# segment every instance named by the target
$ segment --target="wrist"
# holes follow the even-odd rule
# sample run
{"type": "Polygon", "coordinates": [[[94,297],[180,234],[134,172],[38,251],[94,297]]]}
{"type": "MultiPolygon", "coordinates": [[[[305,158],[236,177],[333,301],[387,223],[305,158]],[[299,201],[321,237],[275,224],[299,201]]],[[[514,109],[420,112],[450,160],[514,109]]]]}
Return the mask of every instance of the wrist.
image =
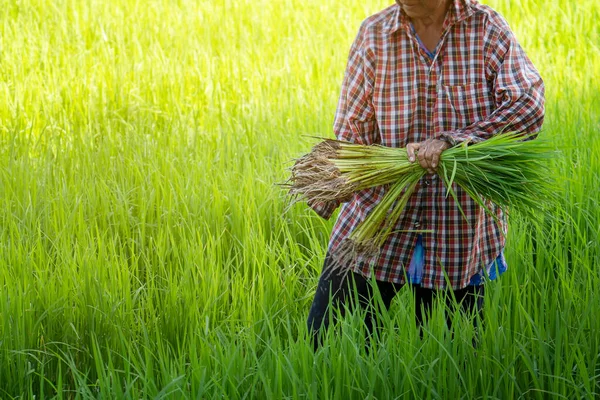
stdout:
{"type": "Polygon", "coordinates": [[[446,143],[447,143],[448,147],[452,147],[458,144],[456,140],[453,138],[451,134],[447,133],[443,133],[439,136],[438,140],[442,141],[446,143]]]}

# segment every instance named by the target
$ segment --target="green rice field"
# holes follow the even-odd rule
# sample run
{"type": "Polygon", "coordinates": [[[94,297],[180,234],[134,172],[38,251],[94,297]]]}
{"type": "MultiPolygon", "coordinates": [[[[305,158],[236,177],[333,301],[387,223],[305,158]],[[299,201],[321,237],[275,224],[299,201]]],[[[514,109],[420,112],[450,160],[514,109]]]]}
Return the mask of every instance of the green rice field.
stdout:
{"type": "Polygon", "coordinates": [[[310,150],[317,136],[333,137],[332,123],[349,47],[363,18],[392,4],[392,0],[345,1],[321,0],[88,0],[0,0],[0,399],[140,399],[395,399],[535,399],[600,397],[600,28],[600,8],[595,0],[484,0],[504,15],[546,82],[546,120],[541,137],[550,138],[559,152],[550,165],[558,199],[552,214],[534,224],[516,215],[511,219],[506,254],[510,271],[486,287],[486,322],[476,351],[472,348],[473,329],[466,319],[457,321],[454,338],[447,331],[442,310],[436,309],[421,339],[415,326],[410,291],[402,290],[383,319],[384,329],[367,353],[360,313],[351,314],[327,334],[322,348],[314,354],[305,326],[334,219],[324,222],[302,203],[289,206],[281,187],[293,159],[310,150]]]}

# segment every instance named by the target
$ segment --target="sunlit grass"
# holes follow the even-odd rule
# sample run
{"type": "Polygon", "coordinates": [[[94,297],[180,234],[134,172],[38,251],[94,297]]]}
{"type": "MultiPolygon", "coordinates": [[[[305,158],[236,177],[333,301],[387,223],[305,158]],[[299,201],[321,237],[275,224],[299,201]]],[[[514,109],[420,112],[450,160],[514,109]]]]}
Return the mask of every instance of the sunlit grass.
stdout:
{"type": "Polygon", "coordinates": [[[292,159],[309,150],[314,141],[305,135],[329,136],[348,49],[362,18],[387,6],[389,2],[277,1],[0,1],[0,398],[60,397],[327,398],[502,398],[597,397],[600,366],[599,274],[600,179],[599,10],[594,1],[489,1],[507,18],[547,83],[547,117],[543,135],[553,139],[562,152],[551,166],[560,199],[554,217],[537,226],[513,219],[506,248],[510,271],[487,289],[485,329],[476,354],[471,347],[472,328],[461,320],[453,342],[438,311],[421,341],[414,325],[409,292],[403,291],[393,305],[381,338],[366,355],[359,315],[345,319],[340,330],[331,330],[325,346],[314,356],[304,326],[333,221],[323,222],[300,204],[286,210],[285,195],[275,184],[284,180],[292,159]]]}

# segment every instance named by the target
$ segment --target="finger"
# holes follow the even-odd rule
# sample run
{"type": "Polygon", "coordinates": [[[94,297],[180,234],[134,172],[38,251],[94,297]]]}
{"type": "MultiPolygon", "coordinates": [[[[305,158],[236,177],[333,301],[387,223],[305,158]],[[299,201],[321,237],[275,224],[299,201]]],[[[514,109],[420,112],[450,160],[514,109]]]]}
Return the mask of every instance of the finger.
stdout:
{"type": "Polygon", "coordinates": [[[417,154],[418,161],[422,168],[427,169],[428,167],[425,157],[427,150],[427,145],[424,145],[422,143],[417,154]]]}
{"type": "Polygon", "coordinates": [[[432,156],[431,164],[431,168],[435,170],[437,168],[439,161],[439,153],[435,153],[433,157],[432,156]]]}
{"type": "Polygon", "coordinates": [[[408,158],[411,163],[415,161],[415,150],[418,150],[420,146],[418,143],[409,143],[406,147],[408,158]]]}
{"type": "Polygon", "coordinates": [[[433,170],[432,165],[432,160],[434,156],[435,150],[435,148],[432,143],[430,143],[426,146],[426,150],[424,150],[424,155],[423,153],[424,159],[424,163],[423,167],[429,171],[433,170]]]}
{"type": "Polygon", "coordinates": [[[441,149],[436,146],[433,150],[431,155],[431,159],[430,164],[433,169],[436,169],[439,163],[439,159],[441,154],[441,149]]]}
{"type": "Polygon", "coordinates": [[[436,150],[432,162],[432,167],[435,168],[440,164],[440,161],[442,153],[450,146],[447,142],[437,140],[436,143],[436,147],[435,145],[436,150]]]}

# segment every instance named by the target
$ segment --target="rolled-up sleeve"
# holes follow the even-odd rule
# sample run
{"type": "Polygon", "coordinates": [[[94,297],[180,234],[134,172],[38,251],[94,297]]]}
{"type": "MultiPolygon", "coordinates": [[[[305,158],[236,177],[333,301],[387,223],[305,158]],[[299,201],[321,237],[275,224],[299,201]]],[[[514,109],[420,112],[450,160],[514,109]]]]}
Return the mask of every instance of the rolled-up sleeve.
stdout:
{"type": "Polygon", "coordinates": [[[496,134],[504,132],[518,132],[532,134],[540,131],[544,118],[544,85],[540,75],[517,41],[510,29],[506,26],[502,29],[494,30],[493,36],[487,46],[489,53],[487,63],[488,74],[493,78],[493,94],[496,106],[492,113],[487,118],[460,129],[441,133],[440,136],[454,145],[464,141],[477,142],[484,140],[496,134]]]}
{"type": "Polygon", "coordinates": [[[379,142],[379,132],[373,102],[373,84],[375,77],[374,57],[368,45],[369,34],[363,23],[351,48],[345,73],[334,122],[334,131],[338,139],[368,145],[379,142]]]}

